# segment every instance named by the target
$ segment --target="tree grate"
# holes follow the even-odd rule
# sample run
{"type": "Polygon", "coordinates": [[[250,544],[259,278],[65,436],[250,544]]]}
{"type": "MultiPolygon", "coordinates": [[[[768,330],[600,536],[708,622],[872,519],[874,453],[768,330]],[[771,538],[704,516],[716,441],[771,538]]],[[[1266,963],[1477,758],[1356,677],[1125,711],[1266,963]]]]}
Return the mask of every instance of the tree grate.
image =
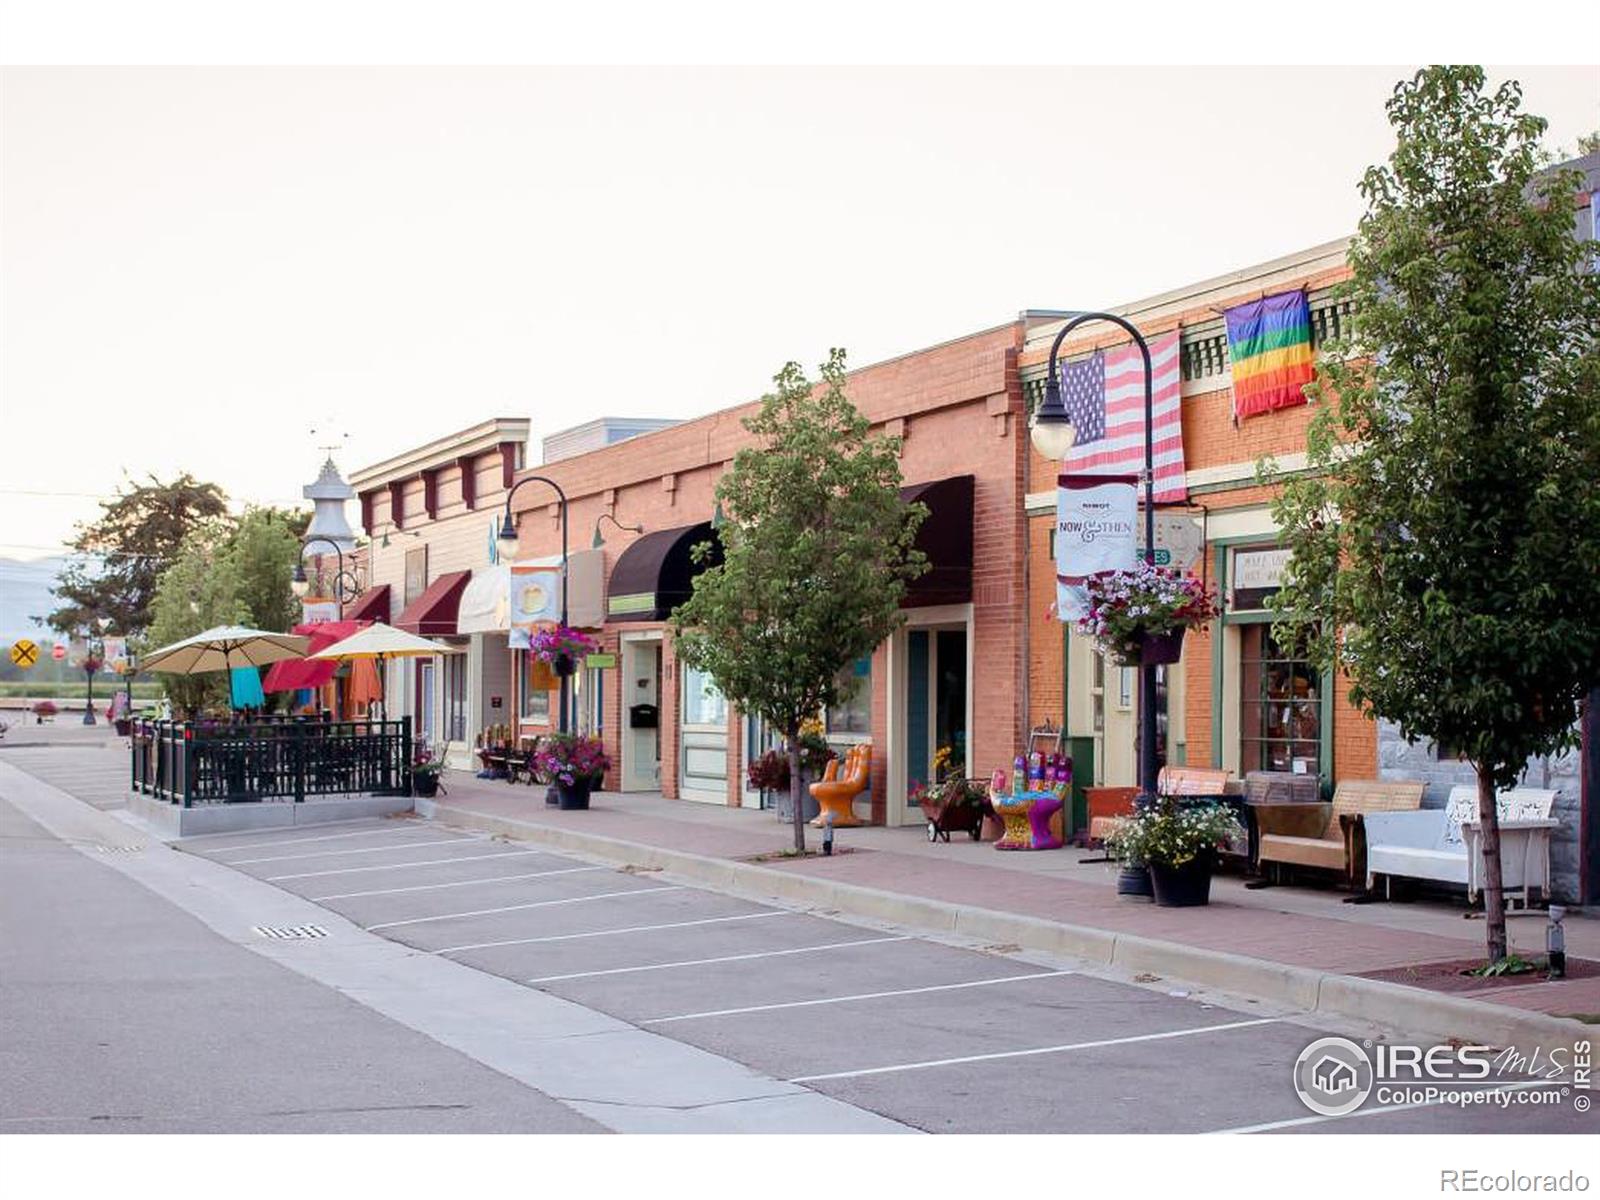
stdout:
{"type": "Polygon", "coordinates": [[[275,926],[253,926],[253,932],[262,937],[284,940],[319,938],[328,937],[328,931],[318,925],[304,925],[291,927],[275,926]]]}

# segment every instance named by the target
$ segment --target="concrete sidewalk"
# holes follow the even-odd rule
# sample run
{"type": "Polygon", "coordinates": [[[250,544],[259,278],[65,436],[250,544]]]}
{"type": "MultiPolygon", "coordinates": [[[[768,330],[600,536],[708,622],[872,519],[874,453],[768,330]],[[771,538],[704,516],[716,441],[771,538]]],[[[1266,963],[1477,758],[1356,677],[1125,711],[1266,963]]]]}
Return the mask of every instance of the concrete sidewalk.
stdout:
{"type": "MultiPolygon", "coordinates": [[[[445,776],[449,794],[417,806],[439,819],[618,860],[682,871],[707,881],[915,926],[962,929],[1002,942],[1017,941],[1241,993],[1416,1030],[1451,1030],[1484,1040],[1497,1028],[1502,1046],[1520,1038],[1586,1035],[1594,1027],[1545,1017],[1600,1013],[1600,976],[1440,993],[1361,977],[1367,973],[1483,956],[1483,924],[1446,902],[1348,905],[1342,892],[1295,887],[1246,890],[1238,877],[1218,876],[1208,908],[1168,909],[1114,895],[1115,866],[1079,863],[1091,854],[1080,849],[1003,853],[959,835],[949,843],[930,844],[922,827],[839,829],[833,857],[767,858],[792,844],[791,830],[770,812],[663,800],[659,795],[597,793],[588,812],[564,812],[545,806],[543,788],[480,780],[459,771],[445,776]]],[[[1574,915],[1566,920],[1569,958],[1600,960],[1600,921],[1574,915]]],[[[1543,954],[1546,920],[1532,914],[1509,921],[1513,949],[1529,957],[1543,954]]],[[[808,845],[818,845],[821,831],[811,830],[808,845]]]]}

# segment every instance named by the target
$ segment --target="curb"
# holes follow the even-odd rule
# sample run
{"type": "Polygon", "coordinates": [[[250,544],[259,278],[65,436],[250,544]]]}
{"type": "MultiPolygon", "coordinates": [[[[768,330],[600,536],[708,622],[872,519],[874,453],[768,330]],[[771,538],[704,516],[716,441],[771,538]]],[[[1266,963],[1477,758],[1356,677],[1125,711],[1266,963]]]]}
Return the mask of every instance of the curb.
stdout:
{"type": "Polygon", "coordinates": [[[1081,959],[1134,972],[1150,972],[1310,1012],[1386,1026],[1412,1035],[1527,1051],[1571,1046],[1575,1039],[1591,1039],[1596,1031],[1580,1022],[1401,985],[1148,938],[779,871],[761,865],[715,858],[574,830],[548,827],[419,798],[415,809],[420,816],[618,863],[658,868],[711,887],[762,898],[785,900],[936,933],[947,933],[1081,959]]]}

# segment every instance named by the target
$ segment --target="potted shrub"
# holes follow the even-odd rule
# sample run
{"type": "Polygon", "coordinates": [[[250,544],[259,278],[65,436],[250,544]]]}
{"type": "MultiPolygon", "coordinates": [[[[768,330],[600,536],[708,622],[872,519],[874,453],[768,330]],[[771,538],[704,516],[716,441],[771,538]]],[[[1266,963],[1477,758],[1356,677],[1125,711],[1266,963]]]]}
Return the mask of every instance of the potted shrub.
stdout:
{"type": "Polygon", "coordinates": [[[1244,833],[1232,810],[1215,803],[1185,803],[1176,798],[1162,797],[1119,822],[1106,839],[1108,849],[1127,862],[1148,866],[1156,904],[1163,906],[1192,906],[1208,904],[1210,883],[1219,847],[1244,833]]]}
{"type": "Polygon", "coordinates": [[[763,793],[763,807],[768,807],[767,797],[779,798],[788,796],[791,782],[788,757],[786,751],[776,749],[765,752],[748,764],[747,771],[748,786],[763,793]]]}
{"type": "Polygon", "coordinates": [[[443,761],[435,757],[432,751],[426,746],[419,746],[416,750],[412,765],[412,780],[414,794],[429,799],[437,794],[441,773],[444,767],[443,761]]]}
{"type": "Polygon", "coordinates": [[[1179,662],[1185,631],[1202,626],[1218,614],[1213,598],[1200,580],[1181,572],[1141,562],[1134,570],[1109,572],[1089,579],[1086,585],[1090,611],[1078,621],[1078,630],[1093,639],[1104,654],[1125,667],[1179,662]]]}
{"type": "Polygon", "coordinates": [[[58,707],[52,700],[44,699],[35,703],[32,710],[36,719],[36,724],[42,724],[47,720],[52,720],[59,711],[58,707]]]}
{"type": "Polygon", "coordinates": [[[533,756],[534,768],[542,780],[555,787],[558,795],[559,807],[564,810],[588,809],[592,789],[600,784],[611,763],[600,739],[580,734],[555,734],[541,739],[533,756]]]}
{"type": "Polygon", "coordinates": [[[598,642],[592,637],[576,629],[562,625],[537,629],[530,635],[529,652],[534,658],[545,663],[559,676],[569,676],[575,673],[578,664],[584,656],[598,650],[598,642]]]}

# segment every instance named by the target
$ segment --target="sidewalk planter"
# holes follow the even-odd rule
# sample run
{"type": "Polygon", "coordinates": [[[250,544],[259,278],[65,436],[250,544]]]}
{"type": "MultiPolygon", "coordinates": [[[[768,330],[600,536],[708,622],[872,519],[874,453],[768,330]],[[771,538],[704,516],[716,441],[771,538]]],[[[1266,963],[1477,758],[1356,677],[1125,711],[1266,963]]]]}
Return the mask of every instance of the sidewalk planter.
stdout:
{"type": "Polygon", "coordinates": [[[437,795],[439,784],[439,779],[437,773],[431,772],[417,772],[413,778],[413,788],[415,795],[425,798],[431,798],[437,795]]]}
{"type": "Polygon", "coordinates": [[[1205,905],[1209,903],[1209,890],[1214,868],[1214,855],[1202,855],[1179,867],[1152,865],[1148,871],[1156,905],[1164,907],[1181,907],[1205,905]]]}
{"type": "Polygon", "coordinates": [[[593,785],[593,780],[583,779],[568,783],[557,783],[556,788],[558,799],[558,809],[563,810],[588,810],[593,785]]]}
{"type": "Polygon", "coordinates": [[[1138,661],[1142,666],[1173,664],[1178,663],[1181,659],[1186,627],[1179,626],[1164,632],[1146,634],[1140,646],[1138,661]]]}

